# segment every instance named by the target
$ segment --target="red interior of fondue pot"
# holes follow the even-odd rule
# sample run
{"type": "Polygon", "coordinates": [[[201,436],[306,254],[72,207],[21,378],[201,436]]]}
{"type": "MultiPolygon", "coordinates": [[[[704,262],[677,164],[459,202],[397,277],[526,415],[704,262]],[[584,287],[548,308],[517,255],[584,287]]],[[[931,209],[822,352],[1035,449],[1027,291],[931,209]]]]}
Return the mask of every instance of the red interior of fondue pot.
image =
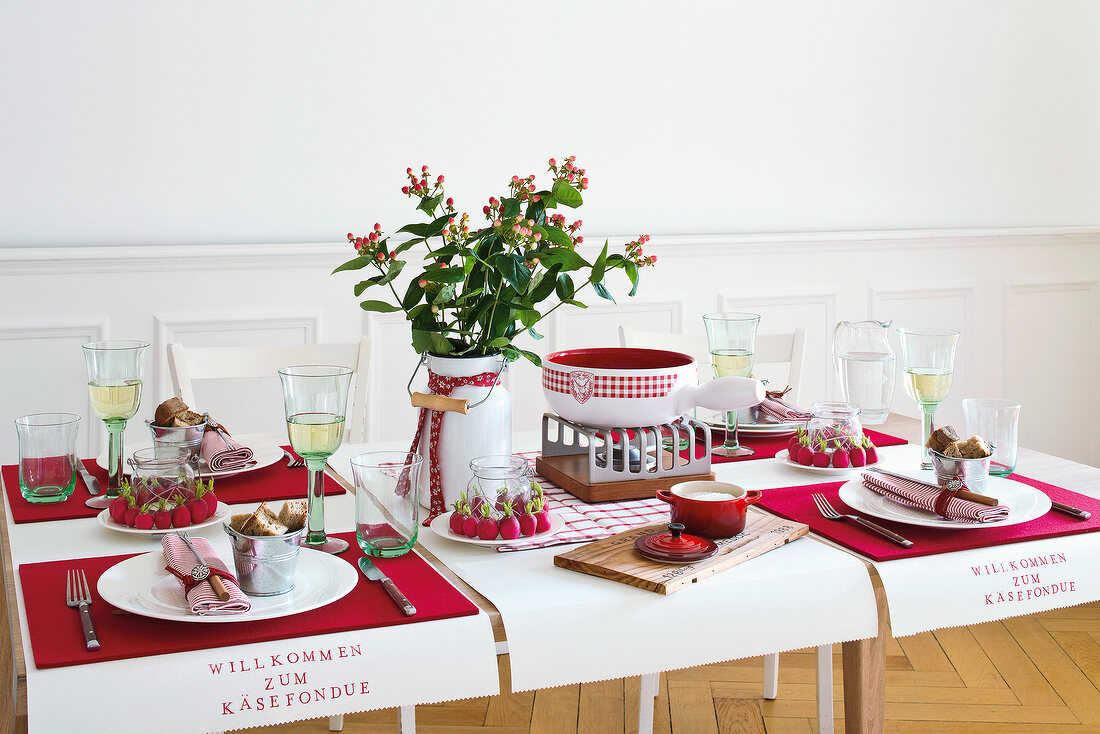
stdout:
{"type": "Polygon", "coordinates": [[[691,356],[677,352],[653,349],[633,348],[589,348],[562,351],[550,354],[546,360],[559,365],[595,369],[659,369],[691,365],[695,361],[691,356]]]}

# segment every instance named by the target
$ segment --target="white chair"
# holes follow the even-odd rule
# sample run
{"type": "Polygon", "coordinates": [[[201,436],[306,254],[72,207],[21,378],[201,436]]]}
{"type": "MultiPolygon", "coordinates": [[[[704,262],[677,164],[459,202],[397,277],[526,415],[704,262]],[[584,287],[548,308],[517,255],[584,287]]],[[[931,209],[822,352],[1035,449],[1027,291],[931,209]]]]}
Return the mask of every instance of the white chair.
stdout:
{"type": "Polygon", "coordinates": [[[365,431],[369,358],[369,340],[364,336],[359,342],[315,344],[269,347],[188,347],[174,342],[167,346],[169,367],[174,393],[190,406],[196,406],[193,380],[204,380],[276,377],[278,368],[295,365],[314,364],[347,366],[355,370],[351,395],[351,406],[345,432],[345,441],[351,443],[363,443],[365,431]]]}
{"type": "MultiPolygon", "coordinates": [[[[776,374],[778,366],[789,365],[785,384],[792,388],[785,398],[797,404],[799,386],[803,372],[805,351],[805,330],[797,327],[793,332],[784,334],[758,334],[755,342],[754,369],[763,373],[776,374]]],[[[697,337],[681,334],[641,331],[629,326],[619,326],[620,346],[626,346],[665,349],[682,352],[694,357],[700,367],[700,378],[706,380],[705,367],[710,364],[710,357],[705,337],[697,337]]],[[[769,388],[782,389],[784,385],[771,384],[769,388]]]]}
{"type": "MultiPolygon", "coordinates": [[[[777,365],[789,364],[787,384],[792,388],[785,398],[796,403],[804,362],[805,330],[797,327],[791,334],[758,334],[755,341],[754,370],[763,366],[762,372],[777,365]]],[[[710,357],[705,337],[694,337],[682,334],[640,331],[628,326],[619,326],[620,346],[666,349],[685,353],[694,357],[699,365],[710,365],[710,357]]],[[[820,734],[833,733],[832,668],[832,645],[816,647],[817,659],[817,708],[820,734]]],[[[778,653],[764,655],[763,698],[775,699],[778,692],[778,653]]],[[[775,389],[782,389],[783,385],[775,385],[775,389]]]]}

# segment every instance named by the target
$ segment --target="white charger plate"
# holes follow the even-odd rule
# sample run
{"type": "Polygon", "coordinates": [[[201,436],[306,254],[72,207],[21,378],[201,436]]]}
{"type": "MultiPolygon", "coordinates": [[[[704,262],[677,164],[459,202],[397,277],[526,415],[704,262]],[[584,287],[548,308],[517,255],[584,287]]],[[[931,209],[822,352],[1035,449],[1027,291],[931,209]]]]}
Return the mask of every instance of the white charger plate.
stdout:
{"type": "Polygon", "coordinates": [[[1051,509],[1051,500],[1046,494],[1028,485],[1019,482],[990,476],[983,490],[983,494],[997,498],[1000,504],[1009,507],[1009,514],[1006,519],[987,523],[974,523],[946,520],[931,512],[905,506],[891,500],[878,493],[864,487],[861,480],[851,480],[839,488],[839,498],[850,507],[858,512],[886,520],[917,526],[956,530],[983,529],[1019,524],[1039,518],[1051,509]]]}
{"type": "Polygon", "coordinates": [[[833,467],[823,467],[807,466],[794,461],[790,458],[788,449],[784,449],[777,453],[775,457],[776,459],[787,466],[800,470],[825,475],[843,475],[864,470],[869,467],[877,465],[877,461],[873,463],[860,467],[839,468],[833,467]]]}
{"type": "Polygon", "coordinates": [[[222,521],[230,514],[228,505],[219,501],[217,511],[214,516],[208,518],[201,523],[191,525],[184,528],[172,528],[161,529],[155,527],[151,529],[140,529],[118,524],[110,516],[109,509],[105,509],[96,516],[100,525],[112,531],[135,534],[148,535],[161,535],[171,532],[188,532],[209,526],[222,521]]]}
{"type": "MultiPolygon", "coordinates": [[[[267,467],[283,458],[283,449],[278,445],[264,441],[246,439],[238,439],[234,437],[237,443],[252,449],[255,464],[241,469],[210,471],[204,463],[200,463],[199,477],[204,478],[213,478],[226,477],[267,467]]],[[[124,447],[128,457],[140,449],[154,447],[152,440],[134,444],[128,444],[124,447]]],[[[107,470],[107,455],[105,451],[97,457],[96,462],[101,469],[107,470]]],[[[123,461],[123,470],[125,475],[130,475],[133,471],[128,462],[123,461]]]]}
{"type": "Polygon", "coordinates": [[[487,547],[492,547],[535,540],[541,540],[552,536],[561,530],[565,524],[565,520],[555,513],[550,512],[550,529],[532,536],[525,536],[512,540],[499,539],[491,540],[483,540],[479,538],[472,538],[462,535],[457,535],[451,532],[449,524],[450,518],[450,513],[446,513],[435,518],[429,526],[432,531],[441,537],[454,541],[487,547]]]}
{"type": "Polygon", "coordinates": [[[295,573],[293,589],[285,594],[267,597],[250,596],[251,608],[248,613],[228,615],[197,615],[168,601],[171,597],[165,593],[180,582],[165,569],[163,552],[158,550],[124,560],[105,571],[98,580],[97,589],[104,600],[121,609],[142,616],[173,621],[205,623],[229,623],[285,617],[325,606],[347,595],[357,585],[359,573],[355,566],[334,555],[302,547],[295,573]]]}

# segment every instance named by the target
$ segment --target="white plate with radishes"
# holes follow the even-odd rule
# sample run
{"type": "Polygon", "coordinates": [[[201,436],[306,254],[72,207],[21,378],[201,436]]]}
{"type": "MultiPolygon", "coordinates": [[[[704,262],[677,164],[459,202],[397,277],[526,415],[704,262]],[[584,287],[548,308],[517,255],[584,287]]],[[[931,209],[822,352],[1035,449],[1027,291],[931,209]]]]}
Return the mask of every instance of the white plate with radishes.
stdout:
{"type": "Polygon", "coordinates": [[[230,515],[229,506],[219,501],[216,513],[212,516],[206,517],[202,522],[185,525],[179,525],[171,524],[160,527],[155,525],[151,528],[134,527],[116,522],[110,515],[110,509],[105,509],[96,517],[100,525],[114,531],[134,534],[153,535],[162,535],[168,532],[184,529],[188,531],[203,528],[220,522],[230,515]]]}
{"type": "Polygon", "coordinates": [[[831,475],[840,475],[862,470],[868,466],[872,466],[878,463],[877,460],[873,462],[866,462],[858,466],[852,466],[849,458],[849,463],[847,466],[837,467],[832,464],[833,456],[829,455],[830,464],[823,466],[818,466],[813,464],[807,465],[791,460],[788,450],[782,450],[776,454],[775,458],[781,462],[791,467],[820,474],[831,475]]]}
{"type": "Polygon", "coordinates": [[[554,535],[564,527],[566,521],[558,515],[551,512],[549,516],[549,529],[530,535],[521,535],[517,538],[501,539],[498,534],[497,539],[484,539],[457,534],[451,530],[450,523],[451,513],[446,513],[435,518],[429,526],[431,530],[441,537],[454,541],[489,547],[518,543],[522,543],[528,540],[545,538],[554,535]]]}

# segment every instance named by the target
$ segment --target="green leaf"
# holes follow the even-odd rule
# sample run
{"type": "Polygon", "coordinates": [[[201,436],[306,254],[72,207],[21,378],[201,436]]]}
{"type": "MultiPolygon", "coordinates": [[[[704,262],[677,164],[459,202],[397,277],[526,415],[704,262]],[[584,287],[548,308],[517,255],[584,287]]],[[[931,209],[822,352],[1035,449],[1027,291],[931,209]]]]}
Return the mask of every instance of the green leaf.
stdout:
{"type": "Polygon", "coordinates": [[[441,283],[457,283],[464,280],[464,274],[462,268],[455,268],[427,269],[422,273],[421,278],[430,282],[441,283]]]}
{"type": "Polygon", "coordinates": [[[428,224],[424,234],[422,236],[426,238],[437,236],[442,233],[448,222],[451,217],[445,214],[428,224]]]}
{"type": "Polygon", "coordinates": [[[557,278],[555,289],[557,296],[563,301],[567,301],[572,298],[575,293],[575,287],[571,278],[562,272],[557,278]]]}
{"type": "Polygon", "coordinates": [[[454,243],[428,252],[424,257],[424,259],[451,257],[461,252],[462,248],[454,243]]]}
{"type": "Polygon", "coordinates": [[[379,275],[360,282],[353,287],[354,294],[357,298],[369,287],[379,284],[384,276],[379,275]]]}
{"type": "Polygon", "coordinates": [[[553,247],[539,252],[540,261],[548,268],[558,263],[562,272],[568,272],[578,270],[589,266],[589,263],[572,249],[567,247],[553,247]]]}
{"type": "Polygon", "coordinates": [[[569,182],[563,179],[559,179],[554,182],[552,192],[554,197],[558,203],[573,208],[577,208],[583,204],[583,199],[579,191],[572,187],[569,182]]]}
{"type": "Polygon", "coordinates": [[[394,252],[398,255],[425,241],[424,237],[418,237],[406,241],[395,248],[394,252]]]}
{"type": "Polygon", "coordinates": [[[448,354],[453,350],[453,346],[450,341],[440,334],[430,331],[429,336],[432,351],[439,354],[448,354]]]}
{"type": "Polygon", "coordinates": [[[334,274],[338,272],[361,269],[375,260],[368,256],[358,256],[336,267],[332,272],[334,274]]]}
{"type": "Polygon", "coordinates": [[[564,299],[563,303],[584,309],[588,309],[587,305],[582,302],[576,300],[570,299],[564,299]]]}
{"type": "Polygon", "coordinates": [[[533,326],[529,326],[527,330],[531,337],[536,340],[540,340],[545,337],[542,335],[533,328],[533,326]]]}
{"type": "Polygon", "coordinates": [[[626,274],[632,284],[632,288],[628,295],[628,296],[633,297],[637,291],[639,282],[637,265],[633,261],[625,260],[623,266],[626,274]]]}
{"type": "Polygon", "coordinates": [[[391,262],[385,275],[379,280],[377,284],[382,285],[389,283],[395,279],[401,272],[405,265],[405,261],[395,260],[391,262]]]}
{"type": "Polygon", "coordinates": [[[506,337],[497,337],[490,342],[488,346],[498,348],[506,346],[510,344],[510,340],[506,337]]]}
{"type": "Polygon", "coordinates": [[[593,287],[596,293],[601,297],[611,301],[615,302],[614,298],[603,283],[593,283],[593,287]]]}
{"type": "Polygon", "coordinates": [[[411,332],[412,338],[412,346],[417,353],[423,353],[431,349],[431,340],[432,332],[413,328],[411,332]]]}
{"type": "Polygon", "coordinates": [[[428,223],[412,223],[405,226],[398,230],[398,233],[408,233],[420,238],[426,237],[429,225],[428,223]]]}
{"type": "Polygon", "coordinates": [[[572,241],[567,233],[563,230],[554,226],[545,226],[543,230],[544,239],[555,244],[571,249],[573,245],[572,241]]]}
{"type": "Polygon", "coordinates": [[[556,286],[558,273],[560,270],[560,265],[555,265],[548,270],[539,272],[539,282],[532,289],[529,294],[529,299],[532,304],[537,303],[547,298],[554,290],[556,286]]]}
{"type": "Polygon", "coordinates": [[[424,294],[424,289],[419,284],[418,279],[414,279],[409,283],[402,301],[402,306],[406,311],[410,311],[420,300],[424,294]]]}
{"type": "Polygon", "coordinates": [[[518,312],[521,323],[526,327],[531,327],[540,320],[541,316],[537,311],[531,310],[523,310],[518,312]]]}
{"type": "Polygon", "coordinates": [[[420,204],[416,208],[430,216],[433,214],[435,209],[443,199],[443,194],[439,194],[439,195],[422,199],[420,204]]]}
{"type": "Polygon", "coordinates": [[[590,278],[594,285],[602,282],[606,269],[606,264],[608,248],[608,242],[605,240],[605,244],[600,254],[592,267],[590,278]]]}
{"type": "Polygon", "coordinates": [[[520,204],[518,200],[514,198],[504,198],[502,201],[504,208],[503,218],[507,218],[514,217],[520,213],[520,204]]]}
{"type": "Polygon", "coordinates": [[[386,313],[396,312],[401,310],[400,307],[383,301],[375,300],[367,300],[360,303],[361,308],[366,311],[386,313]]]}
{"type": "Polygon", "coordinates": [[[517,254],[501,254],[493,256],[492,262],[506,282],[518,293],[524,292],[531,280],[531,271],[527,268],[524,258],[517,254]]]}

